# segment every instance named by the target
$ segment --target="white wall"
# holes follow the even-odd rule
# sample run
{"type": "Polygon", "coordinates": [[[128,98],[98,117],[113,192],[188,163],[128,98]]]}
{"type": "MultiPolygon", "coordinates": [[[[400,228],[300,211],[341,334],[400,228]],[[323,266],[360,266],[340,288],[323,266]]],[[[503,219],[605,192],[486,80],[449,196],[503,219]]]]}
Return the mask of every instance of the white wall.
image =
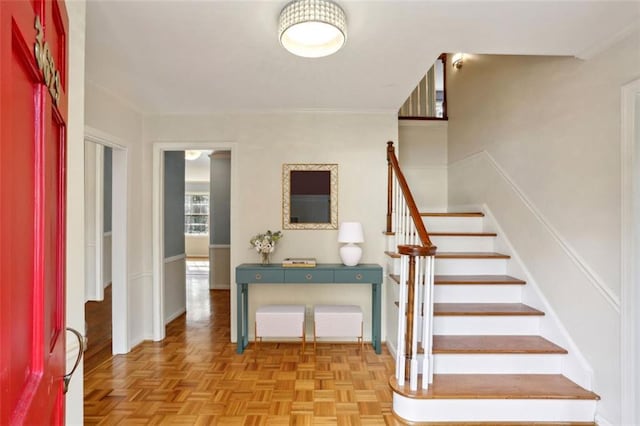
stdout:
{"type": "MultiPolygon", "coordinates": [[[[68,96],[69,104],[67,128],[67,192],[66,287],[66,322],[68,326],[84,333],[84,212],[84,98],[85,94],[84,77],[86,5],[84,0],[77,0],[66,4],[69,21],[68,48],[69,55],[68,68],[69,72],[68,85],[68,96]]],[[[81,363],[70,383],[69,392],[65,395],[66,406],[65,423],[69,425],[83,425],[83,367],[81,363]]],[[[71,333],[67,333],[67,365],[73,365],[77,351],[77,343],[71,333]]]]}
{"type": "MultiPolygon", "coordinates": [[[[252,114],[225,114],[206,116],[172,116],[150,117],[145,120],[145,158],[151,159],[153,142],[172,141],[185,141],[234,142],[238,148],[232,152],[231,262],[232,267],[245,262],[258,262],[258,256],[249,246],[250,237],[259,232],[282,229],[282,163],[339,163],[339,220],[358,220],[363,223],[366,241],[363,245],[363,262],[383,263],[384,245],[382,231],[385,223],[386,193],[386,140],[397,140],[397,119],[393,113],[376,114],[314,113],[256,113],[252,114]]],[[[319,262],[339,262],[337,238],[337,231],[286,230],[272,258],[275,263],[290,255],[316,257],[319,262]]],[[[279,288],[274,286],[255,287],[251,289],[251,311],[255,301],[288,301],[291,297],[306,304],[318,300],[312,293],[303,294],[304,289],[279,288]]],[[[144,230],[151,236],[151,181],[147,178],[142,180],[142,212],[147,213],[144,230]]],[[[370,293],[358,288],[352,288],[341,292],[338,300],[348,300],[361,305],[367,309],[370,305],[370,293]]],[[[231,284],[232,341],[236,335],[235,285],[231,284]]],[[[147,253],[151,250],[151,238],[148,238],[147,253]]],[[[232,272],[231,283],[236,282],[232,272]]],[[[334,292],[331,297],[338,297],[334,292]]]]}
{"type": "Polygon", "coordinates": [[[613,424],[620,422],[620,327],[619,323],[621,215],[620,86],[640,75],[640,37],[637,33],[587,61],[561,57],[470,56],[462,69],[449,74],[447,91],[449,120],[449,205],[488,205],[552,306],[594,370],[594,390],[603,397],[597,409],[600,417],[613,424]]]}
{"type": "Polygon", "coordinates": [[[85,143],[84,150],[84,168],[85,172],[84,181],[84,198],[85,202],[84,207],[85,263],[85,300],[97,300],[98,296],[96,289],[96,270],[100,265],[96,264],[96,248],[97,241],[95,220],[96,218],[96,175],[95,171],[96,163],[96,145],[92,143],[85,143]]]}
{"type": "Polygon", "coordinates": [[[448,162],[447,151],[447,121],[423,121],[399,120],[399,146],[397,153],[400,165],[409,185],[418,209],[422,211],[446,211],[447,203],[447,166],[448,162]]]}
{"type": "MultiPolygon", "coordinates": [[[[127,330],[129,347],[151,337],[148,320],[151,316],[151,310],[146,301],[151,298],[151,257],[149,251],[151,237],[144,234],[145,223],[147,219],[142,212],[142,192],[141,182],[145,177],[145,169],[150,170],[150,165],[146,165],[145,160],[151,163],[151,157],[144,158],[142,147],[142,115],[130,105],[115,95],[88,81],[85,86],[86,94],[85,115],[86,125],[117,139],[117,142],[126,148],[128,185],[127,190],[128,211],[127,216],[127,283],[128,297],[127,312],[129,320],[129,326],[127,330]]],[[[114,176],[117,171],[114,167],[114,176]]]]}

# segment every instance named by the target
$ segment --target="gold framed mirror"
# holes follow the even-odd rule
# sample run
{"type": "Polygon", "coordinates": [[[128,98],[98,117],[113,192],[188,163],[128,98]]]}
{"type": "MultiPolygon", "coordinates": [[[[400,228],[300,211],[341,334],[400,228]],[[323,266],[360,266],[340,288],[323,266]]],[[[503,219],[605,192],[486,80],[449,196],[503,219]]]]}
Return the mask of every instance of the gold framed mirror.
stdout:
{"type": "Polygon", "coordinates": [[[283,164],[283,229],[305,229],[309,230],[322,229],[338,229],[338,200],[337,196],[338,176],[338,164],[283,164]]]}

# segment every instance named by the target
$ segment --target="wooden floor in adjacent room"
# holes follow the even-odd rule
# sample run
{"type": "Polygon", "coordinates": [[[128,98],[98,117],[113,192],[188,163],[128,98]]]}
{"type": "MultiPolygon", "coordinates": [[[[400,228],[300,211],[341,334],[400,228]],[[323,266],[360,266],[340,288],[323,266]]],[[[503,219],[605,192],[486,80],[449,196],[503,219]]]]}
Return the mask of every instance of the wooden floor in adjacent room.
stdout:
{"type": "Polygon", "coordinates": [[[84,356],[84,369],[87,373],[112,356],[112,286],[110,285],[104,289],[104,298],[101,302],[93,301],[89,301],[85,303],[85,315],[86,325],[87,347],[84,356]]]}
{"type": "Polygon", "coordinates": [[[201,289],[191,287],[188,292],[187,313],[168,325],[166,339],[161,342],[144,342],[125,355],[113,356],[85,375],[85,425],[136,424],[207,425],[397,425],[391,413],[392,394],[388,381],[393,372],[394,362],[385,347],[382,355],[377,355],[368,344],[362,354],[357,344],[319,344],[316,353],[310,344],[302,355],[300,343],[262,343],[257,354],[252,343],[242,355],[236,354],[236,346],[230,343],[229,291],[210,291],[203,285],[201,289]]]}

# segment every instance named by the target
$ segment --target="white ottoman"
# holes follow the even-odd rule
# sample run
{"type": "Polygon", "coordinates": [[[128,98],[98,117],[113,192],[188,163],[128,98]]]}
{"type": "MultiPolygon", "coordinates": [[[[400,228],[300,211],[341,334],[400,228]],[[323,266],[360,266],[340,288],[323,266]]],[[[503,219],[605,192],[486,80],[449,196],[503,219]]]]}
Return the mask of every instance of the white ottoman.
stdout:
{"type": "Polygon", "coordinates": [[[317,337],[357,337],[362,350],[363,344],[363,314],[361,308],[355,305],[316,305],[314,308],[314,349],[315,351],[317,337]]]}
{"type": "Polygon", "coordinates": [[[257,348],[258,338],[261,342],[263,337],[293,337],[302,338],[302,350],[304,353],[305,343],[305,305],[265,305],[260,307],[256,310],[255,321],[255,339],[257,348]]]}

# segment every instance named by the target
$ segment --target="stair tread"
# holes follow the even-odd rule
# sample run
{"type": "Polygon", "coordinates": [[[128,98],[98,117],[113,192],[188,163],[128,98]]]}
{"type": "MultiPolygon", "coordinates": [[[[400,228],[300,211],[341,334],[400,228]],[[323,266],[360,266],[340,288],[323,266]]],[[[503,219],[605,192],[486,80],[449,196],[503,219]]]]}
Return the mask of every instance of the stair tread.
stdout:
{"type": "Polygon", "coordinates": [[[494,252],[436,252],[435,258],[448,259],[508,259],[511,257],[505,254],[494,252]]]}
{"type": "Polygon", "coordinates": [[[526,284],[526,281],[507,275],[434,275],[434,284],[438,285],[447,284],[518,284],[526,284]]]}
{"type": "Polygon", "coordinates": [[[395,391],[409,398],[424,399],[552,399],[575,400],[596,400],[600,399],[598,395],[581,387],[564,376],[557,374],[434,374],[433,382],[426,391],[421,389],[412,392],[407,385],[399,386],[394,376],[390,380],[390,384],[395,391]]]}
{"type": "MultiPolygon", "coordinates": [[[[494,252],[436,252],[435,256],[437,260],[438,259],[508,259],[511,257],[505,254],[494,252]]],[[[385,254],[393,258],[400,258],[400,254],[396,252],[390,251],[385,251],[385,254]]]]}
{"type": "MultiPolygon", "coordinates": [[[[434,285],[523,285],[527,282],[507,275],[434,275],[434,285]]],[[[389,277],[399,285],[400,279],[398,274],[389,274],[389,277]]]]}
{"type": "Polygon", "coordinates": [[[540,336],[520,335],[433,335],[433,354],[454,354],[467,353],[472,354],[476,353],[481,354],[567,354],[567,350],[540,336]]]}
{"type": "Polygon", "coordinates": [[[427,234],[431,237],[496,237],[498,233],[486,232],[430,232],[427,234]]]}
{"type": "Polygon", "coordinates": [[[434,303],[434,315],[439,316],[507,316],[511,315],[526,316],[537,316],[544,315],[544,312],[538,310],[525,304],[517,303],[434,303]]]}
{"type": "Polygon", "coordinates": [[[484,217],[484,213],[480,212],[421,212],[420,215],[424,217],[484,217]]]}
{"type": "Polygon", "coordinates": [[[399,253],[390,251],[385,251],[384,254],[392,258],[399,258],[401,257],[399,253]]]}

